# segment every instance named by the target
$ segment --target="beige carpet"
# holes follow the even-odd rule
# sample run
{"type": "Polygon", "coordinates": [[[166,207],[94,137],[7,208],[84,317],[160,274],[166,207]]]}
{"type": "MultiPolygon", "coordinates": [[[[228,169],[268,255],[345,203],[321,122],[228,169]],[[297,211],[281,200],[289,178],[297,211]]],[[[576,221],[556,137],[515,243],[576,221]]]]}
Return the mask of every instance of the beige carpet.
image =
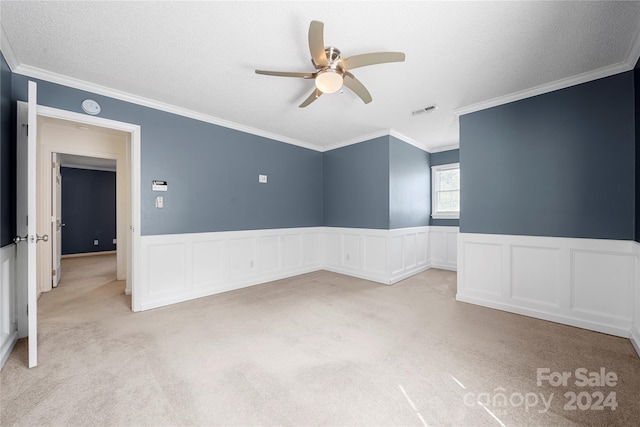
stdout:
{"type": "Polygon", "coordinates": [[[0,425],[311,425],[458,426],[567,425],[640,426],[640,360],[628,340],[462,303],[454,302],[456,273],[432,269],[391,287],[322,271],[141,313],[131,313],[129,298],[123,295],[124,283],[115,281],[115,256],[64,260],[61,287],[43,295],[39,302],[39,367],[28,370],[25,340],[20,340],[0,375],[0,425]],[[575,369],[598,371],[602,367],[617,374],[616,386],[577,387],[575,369]],[[536,368],[573,373],[566,386],[537,385],[536,368]],[[612,411],[610,399],[602,411],[594,407],[601,392],[604,398],[615,392],[617,407],[612,411]],[[570,392],[582,394],[573,411],[570,404],[570,392]]]}

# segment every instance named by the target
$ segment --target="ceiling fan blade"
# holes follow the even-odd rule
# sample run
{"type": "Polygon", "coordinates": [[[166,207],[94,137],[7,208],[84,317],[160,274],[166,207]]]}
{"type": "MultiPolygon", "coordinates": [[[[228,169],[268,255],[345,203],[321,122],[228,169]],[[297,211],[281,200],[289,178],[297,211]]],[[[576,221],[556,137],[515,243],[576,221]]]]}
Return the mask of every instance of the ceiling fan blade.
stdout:
{"type": "Polygon", "coordinates": [[[362,83],[358,80],[350,73],[345,73],[343,81],[344,85],[352,91],[359,97],[360,97],[365,104],[371,103],[372,98],[369,92],[362,83]]]}
{"type": "Polygon", "coordinates": [[[328,62],[326,57],[325,50],[323,35],[323,28],[324,24],[319,21],[311,21],[309,28],[308,38],[310,53],[314,63],[318,66],[326,66],[328,62]]]}
{"type": "Polygon", "coordinates": [[[299,105],[299,108],[303,108],[307,106],[313,102],[323,94],[320,90],[316,88],[311,94],[303,103],[299,105]]]}
{"type": "Polygon", "coordinates": [[[275,76],[292,77],[299,77],[307,79],[311,79],[315,77],[314,73],[296,72],[289,72],[271,71],[259,70],[255,70],[255,73],[258,74],[275,76]]]}
{"type": "Polygon", "coordinates": [[[405,59],[405,54],[401,52],[376,52],[365,54],[357,55],[342,59],[341,62],[345,70],[349,70],[361,67],[383,63],[396,62],[403,62],[405,59]]]}

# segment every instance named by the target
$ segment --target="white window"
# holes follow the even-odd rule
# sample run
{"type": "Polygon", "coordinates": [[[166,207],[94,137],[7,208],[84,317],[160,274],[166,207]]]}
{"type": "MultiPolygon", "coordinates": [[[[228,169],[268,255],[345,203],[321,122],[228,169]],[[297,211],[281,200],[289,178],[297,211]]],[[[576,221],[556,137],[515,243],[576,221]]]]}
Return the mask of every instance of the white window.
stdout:
{"type": "Polygon", "coordinates": [[[454,164],[450,164],[434,166],[432,168],[432,217],[436,219],[459,219],[460,207],[460,167],[458,162],[454,164]]]}

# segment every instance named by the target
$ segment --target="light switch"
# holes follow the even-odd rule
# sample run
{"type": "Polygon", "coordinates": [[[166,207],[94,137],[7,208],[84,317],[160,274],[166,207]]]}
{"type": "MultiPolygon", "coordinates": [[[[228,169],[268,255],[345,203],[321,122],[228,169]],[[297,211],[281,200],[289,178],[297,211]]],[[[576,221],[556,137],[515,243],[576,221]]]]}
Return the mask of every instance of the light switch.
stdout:
{"type": "Polygon", "coordinates": [[[267,183],[267,175],[259,175],[259,183],[267,183]]]}
{"type": "Polygon", "coordinates": [[[163,208],[163,196],[157,196],[156,199],[156,208],[161,209],[163,208]]]}

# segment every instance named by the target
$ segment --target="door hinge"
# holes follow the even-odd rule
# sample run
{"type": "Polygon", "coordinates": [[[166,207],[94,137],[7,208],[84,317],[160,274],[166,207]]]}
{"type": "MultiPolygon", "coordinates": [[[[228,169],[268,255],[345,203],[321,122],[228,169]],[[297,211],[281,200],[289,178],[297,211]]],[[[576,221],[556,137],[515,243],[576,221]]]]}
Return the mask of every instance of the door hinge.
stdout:
{"type": "Polygon", "coordinates": [[[29,305],[27,305],[26,308],[27,316],[29,313],[29,305]]]}
{"type": "Polygon", "coordinates": [[[52,272],[52,276],[56,276],[56,269],[53,269],[52,272]]]}
{"type": "Polygon", "coordinates": [[[29,127],[28,124],[22,124],[22,125],[26,130],[26,134],[28,137],[29,132],[28,134],[29,127]]]}
{"type": "Polygon", "coordinates": [[[55,162],[53,162],[51,163],[52,169],[56,169],[57,163],[55,162]]]}

